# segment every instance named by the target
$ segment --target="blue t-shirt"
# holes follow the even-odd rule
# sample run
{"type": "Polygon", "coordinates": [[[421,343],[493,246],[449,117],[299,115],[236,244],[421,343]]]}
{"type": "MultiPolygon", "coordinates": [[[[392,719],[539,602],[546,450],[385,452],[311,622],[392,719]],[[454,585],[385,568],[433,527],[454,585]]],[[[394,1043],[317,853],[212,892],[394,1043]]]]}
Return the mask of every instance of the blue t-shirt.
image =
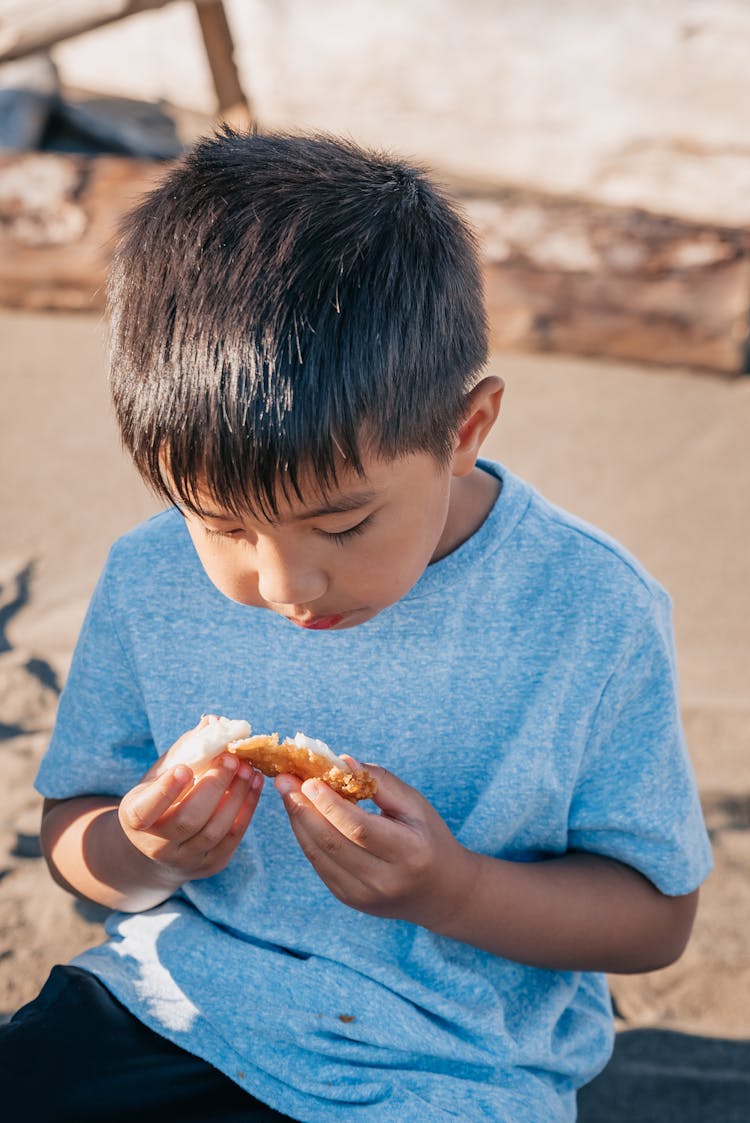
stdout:
{"type": "MultiPolygon", "coordinates": [[[[91,602],[36,787],[52,799],[98,792],[122,796],[204,711],[250,720],[255,731],[304,732],[358,758],[382,764],[426,795],[464,846],[489,855],[531,863],[577,848],[616,858],[643,872],[665,895],[688,894],[711,869],[709,846],[680,727],[669,600],[662,589],[617,543],[559,509],[501,466],[483,460],[480,466],[502,478],[502,491],[482,527],[456,551],[430,566],[403,600],[360,626],[338,632],[301,631],[270,611],[234,604],[216,589],[201,567],[179,511],[162,512],[116,542],[91,602]]],[[[145,1024],[216,1067],[277,1110],[303,1121],[507,1120],[517,1123],[574,1119],[576,1089],[600,1071],[611,1053],[613,1026],[605,976],[526,967],[404,922],[364,915],[338,902],[318,878],[295,841],[279,796],[268,783],[246,836],[224,872],[189,884],[161,906],[140,914],[112,914],[106,943],[77,957],[145,1024]]]]}

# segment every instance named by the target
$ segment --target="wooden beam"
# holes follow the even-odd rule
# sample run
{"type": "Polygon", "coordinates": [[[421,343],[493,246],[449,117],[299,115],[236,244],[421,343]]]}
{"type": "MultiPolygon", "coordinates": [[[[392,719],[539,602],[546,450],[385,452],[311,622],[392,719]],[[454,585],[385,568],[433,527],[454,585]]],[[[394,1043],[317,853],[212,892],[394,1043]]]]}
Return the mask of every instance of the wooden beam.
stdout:
{"type": "MultiPolygon", "coordinates": [[[[22,5],[13,0],[0,0],[0,62],[9,61],[48,49],[65,40],[144,11],[161,9],[174,0],[69,0],[64,4],[51,0],[40,0],[22,5]]],[[[221,118],[238,128],[250,128],[254,122],[249,100],[243,90],[234,58],[234,43],[222,0],[193,0],[217,98],[218,111],[221,118]]]]}
{"type": "Polygon", "coordinates": [[[221,0],[198,0],[194,3],[217,97],[218,116],[236,128],[249,129],[253,123],[251,106],[242,88],[234,57],[234,45],[224,6],[221,0]]]}
{"type": "Polygon", "coordinates": [[[14,0],[0,0],[0,62],[21,58],[29,54],[46,50],[60,42],[140,12],[165,7],[174,0],[66,0],[65,4],[56,0],[35,0],[21,4],[14,0]]]}

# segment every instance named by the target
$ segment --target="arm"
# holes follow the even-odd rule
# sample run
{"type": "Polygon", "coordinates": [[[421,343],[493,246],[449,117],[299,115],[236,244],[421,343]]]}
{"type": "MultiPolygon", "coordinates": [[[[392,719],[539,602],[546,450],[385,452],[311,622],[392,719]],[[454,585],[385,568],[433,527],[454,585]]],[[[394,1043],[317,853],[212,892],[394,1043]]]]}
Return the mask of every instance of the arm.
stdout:
{"type": "Polygon", "coordinates": [[[592,854],[572,852],[561,857],[533,863],[509,862],[471,854],[472,890],[453,913],[439,922],[436,931],[514,960],[552,969],[602,971],[612,973],[636,973],[664,968],[681,956],[690,934],[697,905],[698,891],[679,897],[666,897],[638,872],[614,860],[592,854]]]}
{"type": "Polygon", "coordinates": [[[369,814],[311,780],[302,785],[288,776],[277,780],[296,835],[309,860],[334,894],[346,904],[372,914],[403,919],[498,955],[537,967],[559,970],[590,970],[625,973],[652,970],[673,962],[681,953],[689,936],[697,903],[697,892],[673,899],[662,895],[645,877],[619,862],[592,854],[574,853],[534,863],[505,861],[474,853],[461,846],[432,806],[414,790],[383,770],[367,765],[377,778],[380,815],[369,814]]]}
{"type": "Polygon", "coordinates": [[[54,880],[69,892],[112,909],[135,912],[151,908],[167,899],[186,881],[210,876],[226,866],[252,818],[260,793],[262,776],[226,753],[193,784],[193,773],[182,764],[171,769],[163,758],[123,799],[95,795],[45,801],[41,831],[42,850],[54,880]]]}
{"type": "Polygon", "coordinates": [[[80,898],[92,901],[114,910],[139,911],[159,904],[178,888],[182,882],[159,864],[150,860],[130,843],[118,820],[119,800],[101,796],[84,796],[63,800],[45,800],[42,816],[41,837],[42,851],[53,879],[63,888],[80,898]]]}

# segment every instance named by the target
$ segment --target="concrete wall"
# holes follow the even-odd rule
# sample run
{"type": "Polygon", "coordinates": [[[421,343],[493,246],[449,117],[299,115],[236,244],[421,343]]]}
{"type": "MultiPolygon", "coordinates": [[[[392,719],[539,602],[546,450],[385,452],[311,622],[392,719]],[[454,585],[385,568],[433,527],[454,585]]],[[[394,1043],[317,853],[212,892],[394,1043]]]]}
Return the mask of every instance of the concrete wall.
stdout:
{"type": "MultiPolygon", "coordinates": [[[[314,0],[226,0],[239,66],[262,126],[339,131],[367,143],[399,150],[451,175],[482,182],[524,184],[711,221],[739,224],[750,222],[750,64],[750,4],[745,0],[314,0]]],[[[54,53],[65,82],[82,88],[165,100],[207,112],[213,107],[213,92],[191,4],[182,2],[62,44],[54,53]]]]}

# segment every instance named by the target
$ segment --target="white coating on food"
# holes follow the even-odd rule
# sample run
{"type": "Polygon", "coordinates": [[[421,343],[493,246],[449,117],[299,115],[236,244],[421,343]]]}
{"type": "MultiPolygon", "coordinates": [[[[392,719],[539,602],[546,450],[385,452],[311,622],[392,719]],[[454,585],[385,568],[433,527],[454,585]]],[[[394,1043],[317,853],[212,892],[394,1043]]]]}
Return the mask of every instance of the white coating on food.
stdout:
{"type": "Polygon", "coordinates": [[[207,719],[206,723],[190,734],[170,758],[170,765],[183,764],[193,767],[213,758],[230,742],[245,739],[251,735],[252,730],[249,722],[210,715],[207,719]]]}
{"type": "Polygon", "coordinates": [[[293,739],[287,738],[285,743],[289,744],[293,744],[300,748],[306,749],[314,754],[325,757],[338,766],[342,768],[346,768],[346,762],[332,751],[326,743],[320,740],[309,737],[298,731],[293,739]]]}
{"type": "MultiPolygon", "coordinates": [[[[170,758],[170,765],[184,764],[194,769],[205,765],[224,748],[233,751],[235,747],[251,736],[252,732],[251,724],[244,720],[236,720],[210,714],[202,725],[188,736],[170,758]]],[[[339,768],[347,770],[347,763],[334,753],[324,741],[306,736],[301,732],[297,732],[294,738],[286,738],[284,744],[291,745],[322,757],[339,768]]]]}

